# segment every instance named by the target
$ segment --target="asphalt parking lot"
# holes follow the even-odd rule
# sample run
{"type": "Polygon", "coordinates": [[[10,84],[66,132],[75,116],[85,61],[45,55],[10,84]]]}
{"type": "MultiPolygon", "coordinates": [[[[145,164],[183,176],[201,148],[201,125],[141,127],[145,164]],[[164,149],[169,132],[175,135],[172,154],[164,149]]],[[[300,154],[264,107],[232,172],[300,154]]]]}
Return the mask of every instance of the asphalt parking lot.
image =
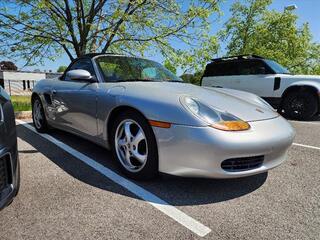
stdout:
{"type": "Polygon", "coordinates": [[[127,181],[118,171],[109,151],[77,137],[60,131],[55,131],[44,137],[32,131],[31,125],[18,124],[18,138],[21,169],[21,188],[18,196],[10,206],[0,212],[0,230],[1,240],[8,239],[320,239],[320,121],[308,122],[299,122],[291,121],[297,132],[294,146],[289,150],[288,159],[283,165],[267,173],[241,179],[225,180],[179,178],[167,176],[163,176],[151,182],[139,182],[127,181]]]}

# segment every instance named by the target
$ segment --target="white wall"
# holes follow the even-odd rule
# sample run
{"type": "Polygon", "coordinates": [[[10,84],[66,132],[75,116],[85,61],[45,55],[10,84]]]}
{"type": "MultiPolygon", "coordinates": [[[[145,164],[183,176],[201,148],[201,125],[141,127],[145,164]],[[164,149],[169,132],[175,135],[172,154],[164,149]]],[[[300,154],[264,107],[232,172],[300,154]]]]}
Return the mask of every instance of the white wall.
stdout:
{"type": "Polygon", "coordinates": [[[2,71],[0,77],[5,80],[38,80],[45,79],[46,77],[45,73],[38,73],[20,72],[9,72],[4,71],[3,73],[2,71]]]}

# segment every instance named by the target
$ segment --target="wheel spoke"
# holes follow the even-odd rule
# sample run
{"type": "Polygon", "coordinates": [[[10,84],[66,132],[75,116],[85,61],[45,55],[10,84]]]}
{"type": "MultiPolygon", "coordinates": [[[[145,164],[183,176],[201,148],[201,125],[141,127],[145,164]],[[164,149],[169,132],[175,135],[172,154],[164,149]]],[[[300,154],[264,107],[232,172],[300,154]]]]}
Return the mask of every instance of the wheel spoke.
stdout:
{"type": "Polygon", "coordinates": [[[141,154],[137,151],[139,150],[137,149],[132,152],[132,153],[135,158],[142,164],[146,161],[147,157],[147,154],[141,154]]]}
{"type": "Polygon", "coordinates": [[[135,137],[133,138],[132,142],[137,148],[139,144],[142,140],[145,140],[145,137],[141,129],[139,129],[139,130],[135,137]]]}
{"type": "Polygon", "coordinates": [[[121,145],[121,147],[126,145],[126,141],[125,140],[120,138],[119,140],[118,138],[118,143],[120,147],[121,145]]]}
{"type": "Polygon", "coordinates": [[[131,158],[130,154],[129,149],[126,149],[126,159],[128,163],[130,163],[131,166],[130,156],[131,158]]]}
{"type": "Polygon", "coordinates": [[[133,166],[131,162],[131,158],[130,160],[131,155],[129,149],[126,149],[125,154],[125,158],[128,164],[128,166],[132,168],[133,166]]]}
{"type": "Polygon", "coordinates": [[[121,157],[125,159],[126,157],[126,149],[119,147],[118,150],[121,156],[121,157]]]}
{"type": "Polygon", "coordinates": [[[130,141],[131,137],[132,139],[132,134],[130,128],[130,127],[132,123],[130,122],[125,122],[124,127],[125,135],[127,139],[127,141],[130,141]]]}

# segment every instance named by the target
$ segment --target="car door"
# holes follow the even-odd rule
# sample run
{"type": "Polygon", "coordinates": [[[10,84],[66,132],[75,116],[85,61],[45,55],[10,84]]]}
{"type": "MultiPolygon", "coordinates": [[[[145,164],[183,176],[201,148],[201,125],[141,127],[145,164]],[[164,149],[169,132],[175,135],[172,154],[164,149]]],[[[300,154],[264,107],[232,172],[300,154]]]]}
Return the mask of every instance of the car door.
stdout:
{"type": "Polygon", "coordinates": [[[273,97],[274,89],[274,82],[275,80],[271,70],[263,61],[257,60],[242,60],[237,63],[237,75],[233,77],[230,87],[239,90],[250,92],[262,97],[273,97]]]}
{"type": "MultiPolygon", "coordinates": [[[[97,122],[96,118],[97,110],[97,91],[99,84],[81,80],[72,80],[64,74],[59,82],[52,88],[52,103],[55,110],[55,121],[59,126],[80,134],[87,138],[95,137],[97,134],[97,122]]],[[[80,59],[75,62],[68,68],[66,72],[72,70],[80,69],[89,71],[93,77],[97,78],[90,58],[83,58],[85,59],[80,59]]]]}

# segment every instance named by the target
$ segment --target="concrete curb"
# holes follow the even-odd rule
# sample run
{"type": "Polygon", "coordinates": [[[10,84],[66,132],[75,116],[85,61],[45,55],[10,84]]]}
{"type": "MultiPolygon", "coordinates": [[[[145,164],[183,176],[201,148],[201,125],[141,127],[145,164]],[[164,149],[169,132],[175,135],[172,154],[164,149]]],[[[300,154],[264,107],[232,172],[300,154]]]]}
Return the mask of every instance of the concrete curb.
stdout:
{"type": "Polygon", "coordinates": [[[32,111],[17,111],[19,112],[15,112],[15,118],[20,119],[31,119],[32,117],[32,111]]]}

